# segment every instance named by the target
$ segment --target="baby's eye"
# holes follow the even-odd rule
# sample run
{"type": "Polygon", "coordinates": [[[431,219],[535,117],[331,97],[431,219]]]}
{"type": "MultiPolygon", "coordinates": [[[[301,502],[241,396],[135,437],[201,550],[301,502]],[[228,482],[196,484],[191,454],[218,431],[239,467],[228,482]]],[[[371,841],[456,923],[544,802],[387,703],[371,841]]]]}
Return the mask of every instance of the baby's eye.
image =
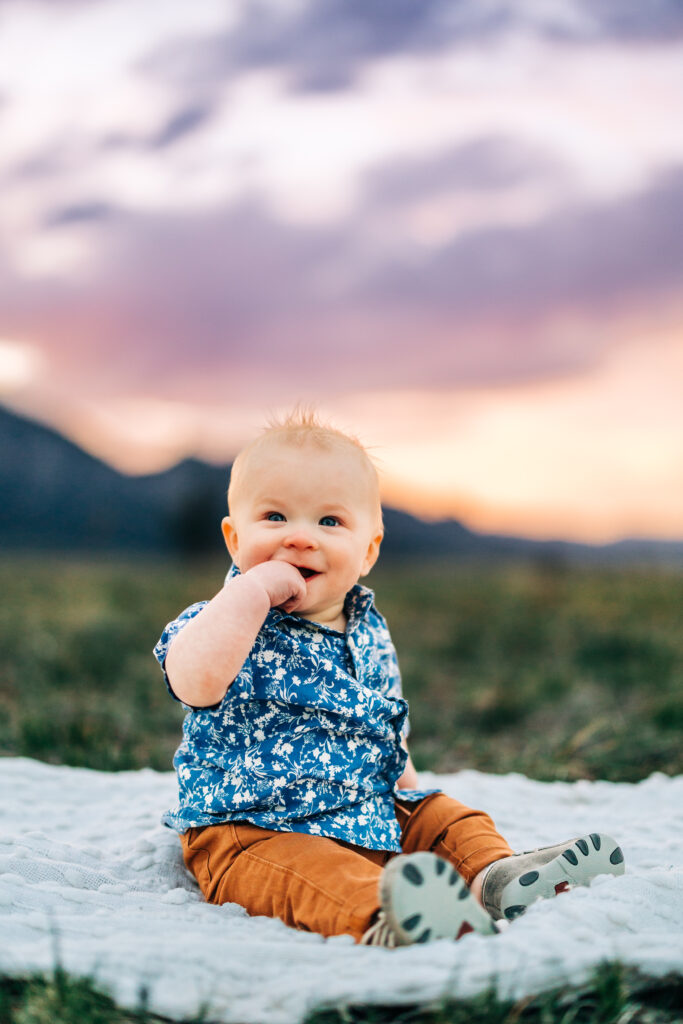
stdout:
{"type": "Polygon", "coordinates": [[[325,526],[334,526],[339,525],[339,519],[334,516],[329,515],[321,518],[320,525],[325,526]]]}
{"type": "Polygon", "coordinates": [[[284,515],[278,512],[269,512],[266,517],[267,521],[280,522],[285,520],[284,515]]]}

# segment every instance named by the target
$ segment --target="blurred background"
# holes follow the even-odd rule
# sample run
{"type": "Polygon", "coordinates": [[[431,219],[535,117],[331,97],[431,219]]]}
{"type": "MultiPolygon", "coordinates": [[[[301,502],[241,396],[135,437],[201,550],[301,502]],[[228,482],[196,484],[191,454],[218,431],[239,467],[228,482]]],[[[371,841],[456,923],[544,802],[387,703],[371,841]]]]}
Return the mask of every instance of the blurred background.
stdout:
{"type": "Polygon", "coordinates": [[[231,458],[268,418],[305,401],[368,444],[382,474],[387,531],[383,559],[370,580],[396,634],[413,721],[412,751],[418,768],[518,770],[546,778],[633,778],[681,768],[683,630],[683,8],[675,1],[572,0],[454,3],[443,0],[291,0],[182,3],[178,0],[4,0],[0,14],[0,568],[3,583],[0,751],[107,768],[169,767],[183,712],[167,698],[150,651],[161,630],[187,603],[216,593],[227,567],[219,531],[231,458]]]}

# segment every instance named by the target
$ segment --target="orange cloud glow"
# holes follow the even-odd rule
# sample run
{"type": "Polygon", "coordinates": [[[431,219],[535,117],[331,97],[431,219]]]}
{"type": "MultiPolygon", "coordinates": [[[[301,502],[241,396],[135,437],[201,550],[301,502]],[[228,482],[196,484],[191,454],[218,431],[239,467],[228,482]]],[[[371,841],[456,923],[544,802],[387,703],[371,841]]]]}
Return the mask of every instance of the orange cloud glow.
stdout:
{"type": "MultiPolygon", "coordinates": [[[[677,539],[683,531],[683,420],[680,410],[683,387],[683,315],[675,328],[671,323],[642,337],[632,324],[628,341],[612,348],[594,368],[572,376],[495,387],[346,393],[319,405],[321,413],[367,442],[382,474],[384,502],[429,518],[454,516],[475,530],[546,538],[558,537],[596,543],[635,536],[677,539]]],[[[39,414],[47,409],[50,420],[90,451],[128,473],[154,472],[192,453],[216,463],[229,461],[238,449],[259,430],[270,414],[286,411],[292,402],[264,406],[246,398],[211,404],[162,400],[152,396],[63,401],[45,386],[12,395],[14,406],[39,414]]],[[[627,324],[616,326],[626,334],[627,324]]]]}

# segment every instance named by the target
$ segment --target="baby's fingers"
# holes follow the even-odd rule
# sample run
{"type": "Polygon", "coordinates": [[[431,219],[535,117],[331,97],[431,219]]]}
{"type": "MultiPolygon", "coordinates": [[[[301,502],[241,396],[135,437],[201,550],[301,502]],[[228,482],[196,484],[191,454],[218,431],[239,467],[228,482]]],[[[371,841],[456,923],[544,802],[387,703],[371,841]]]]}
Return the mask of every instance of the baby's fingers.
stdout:
{"type": "Polygon", "coordinates": [[[292,601],[300,601],[306,592],[304,581],[297,569],[288,563],[275,560],[257,564],[247,572],[265,588],[270,601],[271,607],[282,607],[292,601]]]}
{"type": "Polygon", "coordinates": [[[307,589],[303,577],[296,589],[295,593],[291,594],[289,598],[280,605],[281,609],[287,612],[291,612],[298,607],[304,602],[307,595],[307,589]]]}

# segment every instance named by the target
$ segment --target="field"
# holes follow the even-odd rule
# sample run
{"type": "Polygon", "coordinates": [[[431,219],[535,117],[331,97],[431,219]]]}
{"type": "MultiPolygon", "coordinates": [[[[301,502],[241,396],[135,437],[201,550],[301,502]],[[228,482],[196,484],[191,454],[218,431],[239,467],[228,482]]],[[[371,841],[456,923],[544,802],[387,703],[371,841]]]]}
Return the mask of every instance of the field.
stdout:
{"type": "MultiPolygon", "coordinates": [[[[499,568],[453,565],[375,571],[369,580],[395,637],[411,712],[411,751],[418,770],[453,771],[466,767],[500,773],[514,770],[542,780],[588,778],[636,781],[657,770],[672,774],[682,771],[683,755],[679,738],[683,717],[683,573],[573,570],[524,565],[499,568]]],[[[213,595],[222,585],[222,567],[22,562],[0,565],[0,585],[5,596],[0,613],[0,696],[4,707],[0,723],[0,753],[108,770],[141,768],[170,769],[183,717],[182,708],[168,697],[152,649],[165,623],[193,601],[213,595]]]]}
{"type": "MultiPolygon", "coordinates": [[[[411,752],[417,768],[444,772],[467,768],[499,773],[514,771],[545,780],[588,778],[637,781],[658,770],[672,775],[682,772],[683,674],[683,573],[671,570],[590,570],[547,565],[418,565],[377,569],[369,580],[395,637],[411,712],[411,752]]],[[[0,564],[3,601],[0,610],[0,701],[0,754],[102,769],[170,768],[183,717],[182,708],[168,696],[151,650],[165,624],[187,605],[218,591],[226,567],[202,564],[170,565],[21,559],[0,564]]],[[[681,999],[681,978],[635,998],[632,984],[615,969],[596,980],[591,992],[563,995],[565,1009],[543,1010],[542,1001],[522,1007],[456,1005],[406,1016],[405,1021],[611,1020],[668,1021],[670,996],[681,999]]],[[[82,1022],[133,1020],[67,978],[49,982],[6,979],[0,987],[0,1024],[65,1020],[69,999],[84,999],[94,1009],[73,1011],[82,1022]]],[[[362,1010],[348,1020],[398,1020],[362,1010]]]]}

